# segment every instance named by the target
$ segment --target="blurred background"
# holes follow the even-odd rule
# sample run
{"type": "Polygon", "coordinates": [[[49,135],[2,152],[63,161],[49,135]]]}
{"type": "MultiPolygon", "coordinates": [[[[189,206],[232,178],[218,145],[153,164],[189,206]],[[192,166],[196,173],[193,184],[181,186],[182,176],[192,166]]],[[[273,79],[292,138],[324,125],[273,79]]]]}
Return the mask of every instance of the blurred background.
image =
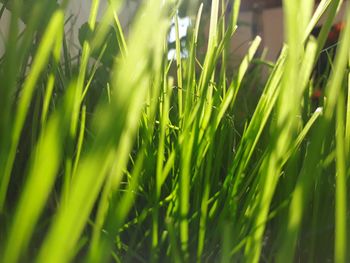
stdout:
{"type": "MultiPolygon", "coordinates": [[[[233,57],[237,58],[236,64],[246,52],[249,46],[249,42],[253,39],[255,35],[260,35],[263,40],[263,46],[266,52],[264,57],[268,60],[274,61],[277,57],[281,48],[283,39],[283,23],[282,0],[243,0],[239,19],[239,28],[232,41],[232,47],[233,57]]],[[[69,38],[70,47],[72,51],[77,51],[81,48],[79,44],[78,37],[79,28],[87,21],[90,10],[91,0],[72,0],[69,5],[68,17],[70,17],[66,30],[69,38]]],[[[141,0],[129,0],[124,3],[120,16],[121,24],[126,31],[128,26],[135,14],[140,4],[141,0]]],[[[183,18],[188,16],[193,19],[200,2],[197,0],[186,0],[181,4],[181,8],[178,16],[183,18]]],[[[10,13],[5,9],[0,21],[0,55],[3,54],[10,13]]],[[[202,16],[204,23],[210,15],[208,10],[210,9],[211,0],[203,0],[204,10],[207,10],[202,16]]],[[[107,6],[107,0],[102,0],[99,12],[99,18],[103,14],[104,10],[107,6]]],[[[335,22],[341,22],[345,9],[343,5],[335,22]]],[[[0,7],[2,7],[3,3],[0,3],[0,7]]],[[[321,18],[320,24],[323,23],[321,18]]]]}

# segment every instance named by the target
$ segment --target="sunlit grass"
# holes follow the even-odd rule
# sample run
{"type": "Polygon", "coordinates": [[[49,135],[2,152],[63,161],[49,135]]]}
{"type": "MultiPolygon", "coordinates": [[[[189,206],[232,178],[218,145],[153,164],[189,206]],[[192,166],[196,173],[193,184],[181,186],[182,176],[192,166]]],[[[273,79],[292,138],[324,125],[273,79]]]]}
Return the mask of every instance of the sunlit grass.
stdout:
{"type": "Polygon", "coordinates": [[[238,68],[229,68],[230,44],[237,28],[240,1],[228,1],[232,8],[227,10],[227,2],[216,0],[198,6],[187,41],[188,57],[183,58],[176,13],[181,3],[157,0],[144,1],[126,34],[118,18],[123,0],[109,0],[109,7],[97,24],[96,17],[101,1],[93,0],[87,25],[91,34],[83,40],[81,51],[77,57],[71,56],[64,33],[64,15],[68,0],[60,6],[37,1],[31,9],[18,0],[13,0],[8,7],[12,13],[5,53],[0,62],[0,253],[1,262],[196,262],[294,262],[321,262],[325,260],[344,262],[349,261],[348,196],[350,125],[349,93],[350,87],[350,19],[346,19],[346,24],[326,86],[324,99],[320,99],[321,106],[315,112],[310,96],[314,86],[313,71],[341,2],[337,0],[322,0],[313,14],[314,0],[284,0],[283,7],[285,18],[285,42],[277,62],[267,69],[269,78],[264,82],[259,72],[264,65],[256,54],[261,44],[259,35],[253,41],[238,68]],[[109,29],[113,26],[119,51],[110,69],[101,59],[108,50],[109,29]],[[176,30],[176,58],[168,62],[167,32],[173,18],[176,30]],[[256,89],[255,98],[247,97],[251,79],[259,79],[263,90],[256,89]],[[309,35],[322,15],[327,15],[318,39],[309,35]],[[200,39],[200,32],[206,29],[204,16],[208,16],[208,39],[200,39]],[[206,43],[206,53],[201,57],[197,47],[206,43]],[[242,117],[241,105],[253,101],[258,103],[250,103],[242,117]],[[20,33],[18,20],[26,22],[26,28],[20,33]],[[210,8],[210,14],[204,14],[204,7],[210,8]],[[47,19],[47,24],[41,24],[39,19],[47,19]]]}

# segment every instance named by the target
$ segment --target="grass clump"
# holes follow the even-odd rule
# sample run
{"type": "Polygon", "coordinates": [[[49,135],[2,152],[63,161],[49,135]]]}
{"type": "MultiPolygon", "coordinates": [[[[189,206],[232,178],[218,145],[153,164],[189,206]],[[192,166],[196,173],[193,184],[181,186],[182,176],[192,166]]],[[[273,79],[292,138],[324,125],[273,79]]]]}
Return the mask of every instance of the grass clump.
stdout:
{"type": "Polygon", "coordinates": [[[314,0],[283,0],[285,17],[285,44],[278,59],[268,70],[268,79],[257,97],[257,104],[250,103],[245,114],[240,116],[242,101],[250,101],[245,95],[261,66],[261,60],[256,54],[261,41],[260,37],[255,38],[239,66],[233,69],[228,66],[230,43],[237,27],[240,1],[211,1],[208,40],[205,53],[202,57],[197,50],[201,43],[200,35],[203,5],[199,6],[187,43],[188,57],[183,59],[176,13],[181,4],[176,1],[149,0],[142,4],[126,36],[117,16],[124,1],[112,0],[98,24],[95,18],[101,3],[97,0],[92,1],[90,16],[84,30],[88,36],[80,39],[83,48],[76,58],[70,52],[65,34],[65,13],[69,1],[47,7],[40,0],[27,10],[21,0],[1,1],[12,12],[5,52],[0,62],[0,166],[1,262],[33,262],[149,262],[225,262],[294,261],[321,262],[326,259],[337,262],[348,262],[348,206],[347,199],[349,168],[350,117],[349,110],[350,13],[348,9],[346,23],[325,89],[325,97],[319,100],[322,108],[313,109],[311,95],[314,88],[313,70],[342,0],[322,0],[313,14],[314,0]],[[167,32],[174,18],[177,36],[175,60],[168,61],[167,32]],[[309,35],[324,12],[326,21],[317,39],[309,35]],[[18,20],[26,22],[25,30],[20,33],[18,20]],[[104,61],[109,55],[114,57],[107,65],[104,61]],[[39,19],[47,19],[48,24],[42,25],[39,19]],[[24,17],[24,9],[33,14],[24,17]],[[119,47],[110,48],[111,42],[119,47]]]}

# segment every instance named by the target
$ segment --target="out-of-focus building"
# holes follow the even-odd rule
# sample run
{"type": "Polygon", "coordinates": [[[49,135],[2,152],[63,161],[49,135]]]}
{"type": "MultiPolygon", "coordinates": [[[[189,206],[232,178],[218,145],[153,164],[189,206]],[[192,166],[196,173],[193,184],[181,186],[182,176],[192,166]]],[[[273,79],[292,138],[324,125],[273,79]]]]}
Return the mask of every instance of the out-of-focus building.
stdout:
{"type": "MultiPolygon", "coordinates": [[[[255,34],[259,34],[262,38],[264,48],[266,48],[267,54],[266,59],[274,61],[277,57],[281,49],[284,37],[284,33],[282,0],[242,0],[242,6],[239,19],[241,25],[238,30],[236,36],[235,36],[237,40],[233,44],[233,48],[237,47],[236,52],[241,55],[245,54],[248,48],[248,42],[253,38],[255,34]],[[242,45],[239,43],[245,43],[246,43],[242,45]]],[[[349,1],[345,1],[340,9],[338,14],[334,22],[337,23],[343,19],[345,10],[345,5],[350,3],[349,1]]],[[[322,17],[318,24],[322,25],[326,17],[322,17]]],[[[298,24],[298,21],[294,22],[298,24]]],[[[317,6],[317,2],[315,6],[317,6]]]]}

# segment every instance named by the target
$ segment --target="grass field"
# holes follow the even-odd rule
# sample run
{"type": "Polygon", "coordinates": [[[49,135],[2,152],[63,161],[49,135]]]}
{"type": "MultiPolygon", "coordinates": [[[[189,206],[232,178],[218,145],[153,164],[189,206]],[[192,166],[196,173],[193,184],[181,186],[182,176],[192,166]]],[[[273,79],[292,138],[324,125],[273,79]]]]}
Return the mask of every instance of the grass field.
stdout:
{"type": "MultiPolygon", "coordinates": [[[[341,0],[322,0],[314,12],[314,0],[284,0],[285,43],[276,64],[266,63],[257,54],[262,39],[255,37],[239,67],[231,68],[229,47],[237,27],[240,1],[213,0],[203,6],[192,2],[191,9],[197,10],[187,41],[188,57],[182,58],[180,38],[176,39],[176,59],[168,61],[167,33],[181,3],[157,0],[144,1],[126,35],[118,19],[123,0],[109,0],[109,6],[101,21],[95,21],[100,1],[93,0],[86,34],[79,55],[74,57],[69,50],[65,31],[67,0],[60,5],[47,1],[2,0],[12,13],[5,51],[0,63],[0,262],[257,262],[349,262],[349,205],[348,200],[350,157],[350,13],[349,7],[334,61],[330,61],[331,70],[316,108],[311,98],[316,82],[313,71],[324,46],[341,0]],[[327,17],[319,35],[316,39],[309,35],[323,14],[327,17]],[[202,39],[203,16],[210,16],[208,39],[202,39]],[[20,33],[18,20],[26,22],[26,28],[20,33]],[[262,69],[269,73],[265,82],[260,73],[262,69]],[[206,52],[198,52],[198,47],[206,44],[206,52]],[[231,4],[230,12],[226,10],[227,4],[231,4]]],[[[177,19],[175,31],[179,34],[177,19]]]]}

